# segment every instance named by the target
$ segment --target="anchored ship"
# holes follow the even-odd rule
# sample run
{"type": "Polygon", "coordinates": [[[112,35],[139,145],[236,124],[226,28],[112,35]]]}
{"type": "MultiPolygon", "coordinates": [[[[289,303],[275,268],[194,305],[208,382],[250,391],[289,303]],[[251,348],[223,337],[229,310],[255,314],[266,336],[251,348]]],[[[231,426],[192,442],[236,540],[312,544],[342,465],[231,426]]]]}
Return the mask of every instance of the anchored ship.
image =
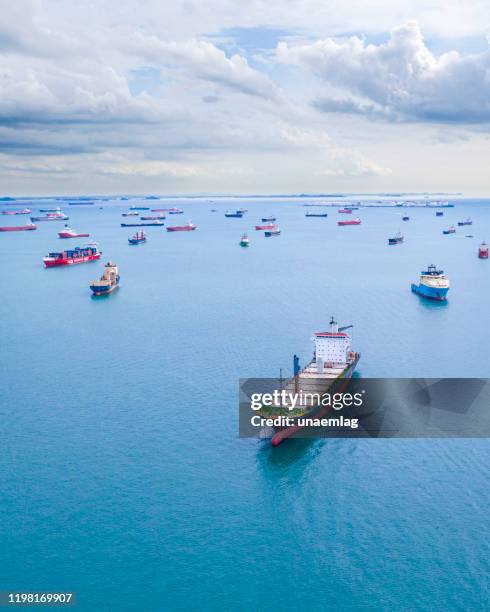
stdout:
{"type": "Polygon", "coordinates": [[[404,238],[400,231],[396,233],[394,237],[388,238],[388,241],[389,245],[394,245],[398,244],[403,243],[404,238]]]}
{"type": "Polygon", "coordinates": [[[8,232],[27,231],[36,230],[37,228],[36,224],[31,223],[30,224],[19,226],[1,226],[0,229],[1,232],[8,232]]]}
{"type": "Polygon", "coordinates": [[[402,221],[409,221],[410,219],[410,217],[405,215],[406,216],[402,216],[402,221]]]}
{"type": "Polygon", "coordinates": [[[322,218],[328,217],[328,213],[321,213],[307,212],[305,216],[308,217],[324,217],[322,218]]]}
{"type": "Polygon", "coordinates": [[[27,208],[20,210],[10,210],[2,211],[2,214],[5,215],[19,215],[30,214],[31,212],[31,210],[27,208]]]}
{"type": "Polygon", "coordinates": [[[238,211],[232,212],[226,211],[225,213],[225,217],[232,218],[242,218],[244,213],[243,211],[238,211]]]}
{"type": "Polygon", "coordinates": [[[45,215],[37,217],[30,217],[31,222],[40,221],[52,221],[69,220],[69,217],[65,214],[61,212],[51,212],[53,213],[48,213],[45,215]]]}
{"type": "Polygon", "coordinates": [[[453,234],[456,233],[456,228],[455,230],[454,226],[452,226],[446,230],[443,230],[442,234],[443,233],[445,235],[453,234]]]}
{"type": "Polygon", "coordinates": [[[68,249],[62,252],[53,252],[48,254],[43,260],[44,265],[46,268],[60,266],[82,263],[88,262],[100,259],[101,253],[98,249],[97,245],[93,243],[85,245],[84,247],[76,247],[72,249],[68,249]]]}
{"type": "Polygon", "coordinates": [[[270,217],[264,217],[260,220],[264,223],[268,222],[272,222],[276,221],[276,218],[272,216],[268,216],[270,217]]]}
{"type": "Polygon", "coordinates": [[[442,215],[444,214],[443,211],[436,211],[436,217],[444,216],[442,215]]]}
{"type": "Polygon", "coordinates": [[[105,265],[102,277],[98,280],[92,281],[90,288],[95,296],[107,295],[113,291],[118,287],[120,278],[117,265],[109,261],[105,265]]]}
{"type": "Polygon", "coordinates": [[[286,392],[285,397],[295,396],[299,401],[295,403],[294,409],[290,410],[292,406],[290,399],[283,403],[261,409],[258,414],[268,418],[286,412],[290,418],[294,420],[293,425],[274,427],[274,432],[272,436],[272,445],[277,446],[285,439],[308,428],[300,424],[303,418],[320,418],[331,410],[331,406],[317,401],[315,396],[327,393],[332,394],[342,392],[347,386],[360,358],[360,353],[351,350],[351,337],[346,331],[353,326],[349,325],[339,328],[337,321],[332,316],[328,332],[315,332],[312,338],[314,345],[314,351],[312,360],[302,370],[299,365],[299,358],[294,355],[294,376],[282,387],[286,392]]]}
{"type": "Polygon", "coordinates": [[[242,236],[239,244],[243,247],[249,247],[249,239],[247,234],[245,232],[242,236]]]}
{"type": "Polygon", "coordinates": [[[137,222],[121,223],[121,227],[141,227],[158,226],[162,226],[164,225],[163,221],[159,220],[153,220],[155,221],[145,222],[137,222]]]}
{"type": "Polygon", "coordinates": [[[420,277],[419,285],[413,284],[411,286],[411,291],[425,298],[432,299],[438,301],[445,301],[450,287],[450,283],[449,280],[442,270],[438,270],[434,264],[431,264],[426,271],[422,271],[420,277]]]}
{"type": "Polygon", "coordinates": [[[479,247],[478,256],[481,259],[488,259],[489,253],[489,248],[487,244],[483,241],[479,247]]]}
{"type": "Polygon", "coordinates": [[[87,233],[78,233],[73,229],[72,229],[67,225],[66,224],[64,230],[58,232],[59,239],[60,238],[65,238],[63,239],[82,237],[88,237],[91,235],[87,233]]]}
{"type": "Polygon", "coordinates": [[[166,228],[168,232],[175,232],[192,231],[196,229],[197,227],[196,225],[189,221],[186,225],[180,226],[170,226],[166,228]]]}
{"type": "Polygon", "coordinates": [[[338,209],[338,213],[347,214],[352,214],[352,209],[350,208],[341,208],[343,209],[338,209]]]}
{"type": "Polygon", "coordinates": [[[355,218],[357,219],[353,219],[344,221],[339,221],[336,223],[340,226],[359,225],[361,224],[361,220],[359,218],[355,218]]]}
{"type": "Polygon", "coordinates": [[[458,222],[458,226],[461,226],[472,225],[472,220],[469,218],[465,219],[467,220],[460,221],[458,222]]]}
{"type": "Polygon", "coordinates": [[[269,224],[261,225],[257,225],[255,226],[255,230],[274,230],[276,227],[274,223],[267,223],[269,224]]]}
{"type": "Polygon", "coordinates": [[[130,245],[135,245],[140,244],[146,242],[147,238],[145,232],[143,231],[138,232],[138,230],[134,235],[133,237],[127,239],[130,245]]]}
{"type": "Polygon", "coordinates": [[[281,234],[281,232],[279,228],[275,225],[274,224],[273,228],[264,232],[264,236],[267,237],[277,236],[281,234]]]}

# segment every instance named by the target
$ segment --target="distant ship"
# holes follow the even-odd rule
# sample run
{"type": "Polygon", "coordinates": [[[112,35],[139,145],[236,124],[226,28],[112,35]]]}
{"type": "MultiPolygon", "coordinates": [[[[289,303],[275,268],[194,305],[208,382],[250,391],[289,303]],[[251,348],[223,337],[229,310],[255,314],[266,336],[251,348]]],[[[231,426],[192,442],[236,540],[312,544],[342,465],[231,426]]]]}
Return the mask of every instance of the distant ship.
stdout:
{"type": "Polygon", "coordinates": [[[226,211],[225,213],[225,217],[232,218],[242,218],[244,213],[242,211],[238,211],[232,212],[226,211]]]}
{"type": "Polygon", "coordinates": [[[398,244],[403,243],[404,239],[403,234],[402,236],[401,232],[397,232],[394,237],[388,238],[388,241],[389,245],[394,245],[398,244]]]}
{"type": "Polygon", "coordinates": [[[139,216],[139,213],[137,212],[125,212],[121,214],[123,215],[121,216],[125,217],[134,216],[139,216]]]}
{"type": "Polygon", "coordinates": [[[489,248],[487,244],[483,241],[479,247],[478,256],[481,259],[488,259],[489,253],[489,248]]]}
{"type": "Polygon", "coordinates": [[[249,247],[250,242],[247,234],[245,232],[242,236],[239,244],[243,247],[249,247]]]}
{"type": "Polygon", "coordinates": [[[410,286],[412,291],[425,298],[441,301],[445,301],[450,287],[449,280],[442,270],[438,270],[434,264],[431,264],[426,271],[421,272],[419,285],[413,284],[410,286]]]}
{"type": "MultiPolygon", "coordinates": [[[[131,205],[130,210],[150,210],[150,207],[138,206],[132,206],[131,205]]],[[[146,198],[144,199],[148,199],[150,198],[146,198]]]]}
{"type": "Polygon", "coordinates": [[[343,209],[338,209],[338,213],[348,214],[352,214],[352,209],[348,208],[341,208],[343,209]]]}
{"type": "Polygon", "coordinates": [[[58,234],[59,238],[63,238],[65,239],[72,238],[85,237],[89,237],[89,233],[78,233],[73,229],[65,225],[65,227],[62,231],[58,232],[58,234]]]}
{"type": "Polygon", "coordinates": [[[159,215],[155,216],[142,216],[139,218],[143,221],[154,220],[163,220],[166,218],[165,215],[159,215]]]}
{"type": "Polygon", "coordinates": [[[272,230],[276,227],[274,223],[267,223],[269,224],[261,225],[257,225],[255,226],[255,230],[261,231],[266,230],[272,230]]]}
{"type": "Polygon", "coordinates": [[[472,225],[472,220],[469,218],[463,221],[460,221],[458,222],[458,226],[461,226],[472,225]]]}
{"type": "Polygon", "coordinates": [[[118,287],[120,278],[117,265],[111,262],[107,262],[105,265],[103,274],[100,280],[91,281],[90,288],[95,296],[107,295],[113,291],[118,287]]]}
{"type": "Polygon", "coordinates": [[[54,207],[56,208],[51,208],[39,209],[40,212],[45,213],[61,213],[61,211],[60,207],[54,207]]]}
{"type": "Polygon", "coordinates": [[[344,221],[339,221],[336,223],[340,226],[356,225],[360,225],[361,224],[361,220],[359,218],[355,218],[357,219],[353,219],[344,221]]]}
{"type": "Polygon", "coordinates": [[[454,226],[452,226],[446,230],[443,230],[442,234],[443,233],[445,235],[453,234],[456,233],[456,228],[455,230],[454,226]]]}
{"type": "Polygon", "coordinates": [[[181,209],[173,208],[175,209],[169,209],[169,214],[182,214],[185,212],[181,209]]]}
{"type": "Polygon", "coordinates": [[[169,232],[175,232],[192,231],[196,229],[197,227],[196,225],[189,221],[186,225],[180,226],[169,226],[166,228],[168,233],[169,232]]]}
{"type": "Polygon", "coordinates": [[[93,201],[78,201],[74,202],[69,202],[68,205],[72,206],[89,205],[93,205],[96,203],[93,201]]]}
{"type": "Polygon", "coordinates": [[[321,213],[307,212],[305,216],[308,217],[321,217],[325,218],[328,217],[328,213],[321,213]]]}
{"type": "Polygon", "coordinates": [[[272,216],[268,216],[270,217],[265,217],[260,220],[263,222],[272,222],[276,221],[276,218],[272,216]]]}
{"type": "Polygon", "coordinates": [[[402,216],[402,221],[409,221],[410,219],[410,217],[405,215],[406,216],[402,216]]]}
{"type": "Polygon", "coordinates": [[[128,241],[130,245],[135,245],[140,244],[146,242],[147,238],[145,232],[143,231],[137,231],[132,238],[128,238],[128,241]]]}
{"type": "Polygon", "coordinates": [[[279,236],[281,233],[280,229],[276,226],[274,226],[273,229],[268,230],[264,232],[264,236],[267,237],[279,236]]]}
{"type": "Polygon", "coordinates": [[[68,249],[62,252],[53,252],[48,254],[43,260],[44,266],[47,268],[59,266],[69,265],[88,262],[100,259],[101,253],[98,249],[97,245],[93,244],[88,244],[83,247],[76,247],[72,249],[68,249]]]}
{"type": "Polygon", "coordinates": [[[155,221],[145,222],[135,222],[121,223],[121,227],[141,227],[160,226],[164,226],[164,225],[163,221],[159,220],[153,220],[155,221]]]}
{"type": "Polygon", "coordinates": [[[14,210],[2,211],[2,214],[5,215],[19,215],[30,214],[31,212],[31,210],[27,208],[20,210],[14,210]]]}
{"type": "Polygon", "coordinates": [[[53,213],[48,213],[45,215],[37,217],[30,217],[31,222],[50,221],[54,221],[69,220],[68,216],[61,212],[51,212],[53,213]]]}
{"type": "Polygon", "coordinates": [[[441,217],[439,216],[443,216],[444,212],[443,214],[443,211],[436,211],[436,216],[441,217]]]}
{"type": "Polygon", "coordinates": [[[261,432],[265,436],[272,437],[272,445],[277,446],[285,439],[308,428],[301,425],[302,419],[321,418],[331,410],[330,404],[324,405],[314,400],[317,395],[340,393],[344,391],[347,387],[360,358],[360,353],[351,350],[351,336],[345,331],[353,326],[349,325],[340,328],[332,316],[328,332],[315,332],[312,338],[314,345],[313,359],[302,370],[299,365],[299,358],[294,355],[294,376],[282,387],[286,392],[286,397],[299,396],[300,401],[295,404],[295,409],[291,410],[290,400],[282,403],[265,407],[256,413],[262,417],[269,418],[288,412],[288,417],[294,419],[294,425],[278,426],[273,428],[270,436],[267,431],[261,432]]]}
{"type": "Polygon", "coordinates": [[[37,228],[36,224],[31,223],[30,224],[19,226],[0,226],[0,232],[8,232],[27,231],[36,230],[37,228]]]}

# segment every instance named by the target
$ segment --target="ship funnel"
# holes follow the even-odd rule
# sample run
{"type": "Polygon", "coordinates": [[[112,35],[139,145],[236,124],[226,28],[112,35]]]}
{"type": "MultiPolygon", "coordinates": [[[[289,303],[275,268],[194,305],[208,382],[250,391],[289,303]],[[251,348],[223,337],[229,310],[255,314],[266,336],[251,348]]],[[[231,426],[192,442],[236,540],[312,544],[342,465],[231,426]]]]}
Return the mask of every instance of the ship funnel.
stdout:
{"type": "Polygon", "coordinates": [[[338,323],[334,318],[332,315],[330,322],[330,333],[337,333],[338,331],[338,323]]]}

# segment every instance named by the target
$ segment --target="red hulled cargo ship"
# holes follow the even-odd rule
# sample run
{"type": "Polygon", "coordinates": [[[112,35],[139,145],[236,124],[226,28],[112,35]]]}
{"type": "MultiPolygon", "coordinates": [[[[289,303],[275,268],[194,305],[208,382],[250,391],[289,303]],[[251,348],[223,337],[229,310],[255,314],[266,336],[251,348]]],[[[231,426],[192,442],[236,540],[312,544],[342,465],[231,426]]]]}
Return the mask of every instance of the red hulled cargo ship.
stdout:
{"type": "Polygon", "coordinates": [[[488,259],[489,253],[489,248],[487,244],[483,241],[479,247],[478,253],[478,257],[481,259],[488,259]]]}
{"type": "Polygon", "coordinates": [[[98,260],[101,258],[101,254],[96,244],[88,244],[83,247],[76,247],[72,249],[68,249],[62,252],[57,252],[49,253],[43,260],[45,268],[83,263],[98,260]]]}
{"type": "Polygon", "coordinates": [[[0,227],[0,231],[3,232],[10,232],[25,231],[36,230],[37,228],[36,224],[31,223],[30,224],[21,226],[4,226],[0,227]]]}
{"type": "Polygon", "coordinates": [[[359,218],[355,218],[357,219],[353,219],[344,221],[339,221],[337,222],[339,226],[358,225],[362,224],[361,223],[361,221],[359,218]]]}
{"type": "Polygon", "coordinates": [[[190,222],[185,225],[181,226],[169,226],[166,228],[167,232],[175,232],[192,231],[196,229],[197,227],[196,225],[190,222]]]}

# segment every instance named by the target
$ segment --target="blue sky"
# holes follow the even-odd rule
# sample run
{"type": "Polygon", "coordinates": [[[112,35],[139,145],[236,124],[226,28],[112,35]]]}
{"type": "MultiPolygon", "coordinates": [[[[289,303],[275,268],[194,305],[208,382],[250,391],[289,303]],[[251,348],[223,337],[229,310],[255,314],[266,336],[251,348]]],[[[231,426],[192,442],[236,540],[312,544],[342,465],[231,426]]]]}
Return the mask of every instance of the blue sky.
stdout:
{"type": "Polygon", "coordinates": [[[225,0],[160,2],[149,0],[142,5],[131,0],[27,0],[4,7],[0,31],[0,175],[2,194],[153,193],[236,193],[438,191],[460,191],[473,195],[488,195],[490,100],[490,54],[487,37],[490,20],[490,6],[487,2],[431,1],[376,2],[301,0],[286,3],[276,0],[235,3],[225,0]]]}

